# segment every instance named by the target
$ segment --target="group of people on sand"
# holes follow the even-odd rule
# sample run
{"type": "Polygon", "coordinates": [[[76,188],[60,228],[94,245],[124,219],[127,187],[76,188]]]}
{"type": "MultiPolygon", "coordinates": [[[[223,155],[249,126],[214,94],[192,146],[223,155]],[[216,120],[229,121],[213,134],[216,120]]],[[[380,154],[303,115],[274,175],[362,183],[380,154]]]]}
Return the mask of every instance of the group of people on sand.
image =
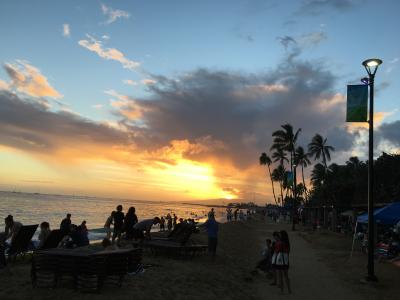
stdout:
{"type": "Polygon", "coordinates": [[[106,231],[106,237],[103,241],[103,244],[109,244],[106,240],[110,241],[111,240],[110,244],[114,244],[117,239],[117,245],[120,245],[121,238],[123,233],[125,233],[125,239],[139,239],[143,240],[145,238],[151,239],[151,234],[150,234],[152,226],[161,223],[161,219],[159,217],[155,217],[150,219],[146,219],[139,221],[137,216],[135,207],[130,207],[126,213],[124,214],[122,205],[118,205],[115,211],[112,211],[110,215],[107,219],[105,223],[104,227],[106,231]],[[113,230],[111,230],[111,225],[113,225],[113,230]]]}
{"type": "Polygon", "coordinates": [[[237,208],[234,210],[230,207],[229,206],[226,210],[226,214],[227,220],[228,222],[235,221],[244,221],[250,219],[251,213],[251,212],[248,208],[246,212],[246,213],[241,209],[237,208]]]}
{"type": "Polygon", "coordinates": [[[289,262],[290,244],[288,234],[285,230],[278,232],[273,232],[272,239],[266,239],[266,244],[262,251],[262,260],[259,261],[253,274],[259,270],[265,272],[269,278],[273,278],[272,279],[271,285],[276,286],[283,292],[284,290],[284,286],[286,285],[288,292],[291,293],[291,289],[290,282],[288,274],[289,266],[289,262]]]}
{"type": "MultiPolygon", "coordinates": [[[[71,215],[69,212],[60,224],[60,231],[62,234],[64,236],[59,245],[59,247],[66,248],[73,248],[78,247],[85,246],[89,245],[88,229],[85,220],[82,221],[80,225],[73,224],[71,220],[71,215]]],[[[48,233],[50,233],[50,229],[48,226],[48,233]]],[[[42,231],[42,226],[43,222],[41,225],[41,233],[42,231]]]]}

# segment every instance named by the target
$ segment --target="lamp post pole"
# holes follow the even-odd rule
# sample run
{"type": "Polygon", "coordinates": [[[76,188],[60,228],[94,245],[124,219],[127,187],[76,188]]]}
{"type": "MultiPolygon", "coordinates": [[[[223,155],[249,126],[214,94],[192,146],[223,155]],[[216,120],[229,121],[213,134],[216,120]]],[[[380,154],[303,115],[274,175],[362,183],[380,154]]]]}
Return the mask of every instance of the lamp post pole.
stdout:
{"type": "Polygon", "coordinates": [[[368,167],[368,270],[367,281],[377,281],[377,277],[375,276],[374,265],[374,261],[375,239],[374,235],[375,233],[374,229],[375,225],[374,218],[374,173],[373,160],[374,142],[373,138],[374,136],[373,132],[374,128],[374,82],[376,72],[378,67],[383,61],[379,59],[368,59],[362,63],[366,70],[369,76],[368,80],[369,90],[369,144],[368,167]]]}
{"type": "Polygon", "coordinates": [[[296,209],[297,189],[296,170],[297,165],[295,163],[293,166],[293,195],[294,193],[293,198],[292,217],[292,231],[295,231],[295,225],[296,219],[295,221],[296,209]]]}

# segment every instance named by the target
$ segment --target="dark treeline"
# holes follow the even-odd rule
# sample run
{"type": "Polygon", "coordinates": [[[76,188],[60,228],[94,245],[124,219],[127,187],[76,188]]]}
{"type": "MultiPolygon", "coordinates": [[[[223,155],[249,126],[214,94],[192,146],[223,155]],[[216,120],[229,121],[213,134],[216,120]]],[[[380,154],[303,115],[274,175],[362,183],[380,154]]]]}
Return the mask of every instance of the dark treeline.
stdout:
{"type": "MultiPolygon", "coordinates": [[[[333,146],[328,145],[327,139],[316,133],[306,148],[298,144],[298,138],[301,133],[301,129],[295,130],[291,124],[283,124],[280,129],[272,133],[273,142],[268,151],[261,154],[259,158],[259,164],[267,167],[267,179],[271,182],[274,201],[276,205],[285,206],[292,206],[294,197],[297,201],[294,205],[304,204],[308,206],[332,206],[344,208],[349,208],[355,205],[366,205],[367,201],[368,181],[368,161],[364,162],[355,157],[351,157],[343,166],[335,163],[328,165],[333,151],[335,150],[333,146]],[[308,187],[304,177],[304,169],[313,166],[309,185],[308,187]],[[296,173],[296,190],[290,179],[293,173],[296,173]]],[[[400,200],[400,155],[383,153],[374,163],[375,177],[375,203],[387,203],[400,200]]]]}
{"type": "MultiPolygon", "coordinates": [[[[313,186],[308,199],[310,205],[333,205],[337,207],[349,208],[354,205],[366,205],[367,201],[368,181],[368,161],[364,162],[355,157],[351,157],[344,165],[332,164],[325,170],[324,166],[320,164],[316,164],[313,169],[311,175],[311,181],[313,186]]],[[[383,153],[374,163],[375,182],[374,197],[375,203],[387,203],[400,200],[400,155],[396,154],[391,154],[383,153]]]]}

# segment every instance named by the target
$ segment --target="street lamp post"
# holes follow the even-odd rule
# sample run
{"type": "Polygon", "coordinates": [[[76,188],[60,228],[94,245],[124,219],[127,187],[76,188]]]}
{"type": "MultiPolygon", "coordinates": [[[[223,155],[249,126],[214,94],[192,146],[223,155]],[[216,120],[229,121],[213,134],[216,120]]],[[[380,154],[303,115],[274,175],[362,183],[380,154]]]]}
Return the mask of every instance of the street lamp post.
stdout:
{"type": "Polygon", "coordinates": [[[379,65],[382,64],[382,60],[378,59],[366,59],[362,64],[365,68],[368,74],[369,96],[369,141],[368,176],[368,274],[366,279],[369,281],[377,281],[374,270],[374,226],[375,226],[373,213],[374,211],[374,200],[373,196],[374,190],[374,183],[373,152],[374,148],[373,135],[374,93],[374,81],[375,75],[379,65]]]}
{"type": "Polygon", "coordinates": [[[296,188],[297,190],[296,169],[297,165],[295,164],[293,164],[293,198],[292,215],[292,231],[295,231],[295,224],[296,206],[297,192],[296,188]]]}

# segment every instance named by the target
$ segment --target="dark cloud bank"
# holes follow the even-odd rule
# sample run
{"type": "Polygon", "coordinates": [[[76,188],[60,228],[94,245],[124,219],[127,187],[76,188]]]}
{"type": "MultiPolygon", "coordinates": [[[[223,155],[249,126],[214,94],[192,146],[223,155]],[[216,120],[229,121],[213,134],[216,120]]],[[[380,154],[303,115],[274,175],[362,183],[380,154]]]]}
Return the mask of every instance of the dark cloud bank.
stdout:
{"type": "MultiPolygon", "coordinates": [[[[339,151],[348,151],[352,147],[357,134],[352,135],[345,130],[345,102],[338,100],[339,96],[334,94],[335,75],[324,69],[323,65],[290,59],[282,63],[275,69],[255,74],[244,74],[240,72],[216,71],[199,69],[181,76],[177,80],[154,75],[157,83],[149,87],[149,97],[145,99],[136,99],[114,112],[119,118],[124,131],[117,130],[70,113],[50,111],[48,107],[4,91],[0,93],[0,143],[24,150],[48,153],[66,144],[78,148],[80,144],[90,143],[108,146],[119,145],[132,145],[144,150],[153,150],[169,145],[171,140],[188,140],[192,143],[204,145],[207,150],[185,153],[189,158],[201,160],[209,157],[229,159],[238,167],[243,168],[256,164],[260,153],[269,149],[272,139],[270,134],[282,124],[289,122],[296,128],[302,127],[300,142],[305,147],[316,132],[328,137],[329,143],[339,151]],[[136,109],[142,112],[139,120],[129,120],[124,117],[123,110],[136,109]]],[[[379,135],[399,145],[400,120],[390,124],[383,124],[379,135]]]]}

